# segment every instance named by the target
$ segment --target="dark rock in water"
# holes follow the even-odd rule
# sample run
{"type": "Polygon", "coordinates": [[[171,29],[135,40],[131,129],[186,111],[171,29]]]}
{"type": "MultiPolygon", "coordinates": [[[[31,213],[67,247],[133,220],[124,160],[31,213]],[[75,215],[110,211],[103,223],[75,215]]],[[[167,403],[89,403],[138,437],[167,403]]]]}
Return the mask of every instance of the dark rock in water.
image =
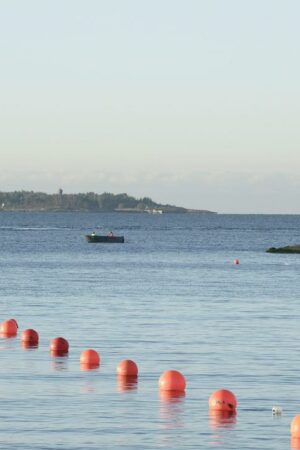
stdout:
{"type": "Polygon", "coordinates": [[[299,253],[300,255],[300,245],[292,245],[294,246],[277,247],[279,248],[272,247],[267,250],[266,251],[266,252],[273,253],[299,253]]]}

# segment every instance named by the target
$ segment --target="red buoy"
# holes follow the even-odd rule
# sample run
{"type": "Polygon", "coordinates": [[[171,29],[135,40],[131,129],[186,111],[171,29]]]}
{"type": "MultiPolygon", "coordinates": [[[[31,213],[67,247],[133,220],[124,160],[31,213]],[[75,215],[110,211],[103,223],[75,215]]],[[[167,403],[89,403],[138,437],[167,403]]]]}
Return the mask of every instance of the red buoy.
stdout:
{"type": "Polygon", "coordinates": [[[11,318],[13,319],[9,319],[11,320],[15,323],[17,328],[18,328],[18,324],[16,320],[17,319],[11,318]]]}
{"type": "Polygon", "coordinates": [[[80,356],[80,364],[85,366],[89,366],[87,367],[90,368],[98,367],[100,363],[100,356],[96,350],[90,349],[89,349],[82,351],[82,352],[80,356]]]}
{"type": "Polygon", "coordinates": [[[184,376],[179,372],[175,370],[170,370],[163,372],[159,379],[159,385],[160,389],[170,391],[185,391],[186,385],[186,381],[184,376]]]}
{"type": "Polygon", "coordinates": [[[234,259],[233,263],[236,265],[240,264],[239,259],[234,259]]]}
{"type": "Polygon", "coordinates": [[[14,336],[17,334],[18,326],[16,321],[14,320],[16,319],[8,319],[10,320],[6,320],[0,324],[0,333],[5,336],[14,336]]]}
{"type": "Polygon", "coordinates": [[[292,434],[290,442],[290,446],[291,450],[300,450],[300,438],[294,437],[292,434]]]}
{"type": "Polygon", "coordinates": [[[37,332],[33,329],[27,329],[23,331],[21,337],[22,342],[24,342],[34,346],[35,345],[37,345],[39,341],[39,336],[37,332]]]}
{"type": "Polygon", "coordinates": [[[136,363],[134,361],[130,360],[123,360],[118,364],[117,369],[117,374],[121,376],[132,376],[136,377],[138,374],[138,367],[136,363]]]}
{"type": "Polygon", "coordinates": [[[65,338],[61,337],[57,337],[53,339],[52,340],[50,344],[50,350],[54,357],[55,356],[61,356],[68,353],[69,348],[69,344],[67,340],[65,338]]]}
{"type": "Polygon", "coordinates": [[[209,401],[209,409],[217,411],[221,411],[234,412],[236,411],[237,403],[236,397],[235,396],[231,391],[223,389],[216,391],[210,396],[209,401]]]}
{"type": "Polygon", "coordinates": [[[291,423],[290,430],[292,437],[295,438],[300,439],[300,413],[293,418],[293,419],[291,423]]]}

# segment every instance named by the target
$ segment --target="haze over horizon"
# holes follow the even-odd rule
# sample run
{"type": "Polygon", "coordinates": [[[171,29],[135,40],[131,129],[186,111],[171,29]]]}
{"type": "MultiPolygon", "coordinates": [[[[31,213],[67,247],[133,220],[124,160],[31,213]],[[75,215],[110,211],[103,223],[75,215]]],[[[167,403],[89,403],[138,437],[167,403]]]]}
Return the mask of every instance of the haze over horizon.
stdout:
{"type": "Polygon", "coordinates": [[[253,0],[249,1],[231,0],[159,0],[114,0],[110,2],[99,0],[45,0],[1,1],[0,12],[1,82],[0,191],[31,190],[52,193],[62,188],[65,193],[96,192],[126,193],[139,198],[147,196],[157,202],[224,213],[300,213],[298,198],[300,193],[300,140],[298,127],[300,108],[300,64],[299,60],[300,30],[299,25],[300,3],[295,0],[253,0]]]}

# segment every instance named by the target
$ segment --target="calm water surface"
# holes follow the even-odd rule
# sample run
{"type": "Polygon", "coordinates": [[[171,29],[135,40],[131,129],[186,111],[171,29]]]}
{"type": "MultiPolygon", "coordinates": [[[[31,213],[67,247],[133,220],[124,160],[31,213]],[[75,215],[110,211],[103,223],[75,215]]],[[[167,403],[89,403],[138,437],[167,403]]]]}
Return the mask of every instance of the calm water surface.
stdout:
{"type": "Polygon", "coordinates": [[[1,289],[0,320],[15,317],[20,324],[19,337],[0,340],[1,359],[0,372],[0,449],[60,449],[64,450],[109,449],[263,449],[282,450],[291,448],[289,426],[294,415],[300,412],[300,280],[300,255],[267,255],[265,248],[300,243],[300,216],[163,215],[54,213],[0,213],[0,283],[1,289]],[[222,387],[235,391],[239,403],[237,416],[223,421],[209,415],[207,405],[209,394],[222,387]],[[159,393],[157,384],[160,374],[167,369],[177,369],[187,377],[186,396],[171,399],[159,393]],[[120,384],[115,375],[116,365],[124,358],[134,359],[139,366],[139,382],[128,385],[120,384]],[[111,231],[125,236],[125,245],[88,244],[83,236],[93,230],[101,234],[111,231]],[[93,371],[80,371],[79,354],[86,348],[94,348],[101,353],[101,367],[93,371]],[[48,351],[50,339],[63,335],[71,344],[68,358],[52,358],[48,351]],[[35,328],[41,336],[38,349],[26,350],[21,347],[20,334],[26,328],[35,328]],[[272,405],[279,405],[284,409],[281,417],[272,417],[272,405]],[[233,265],[234,258],[239,258],[240,266],[233,265]]]}

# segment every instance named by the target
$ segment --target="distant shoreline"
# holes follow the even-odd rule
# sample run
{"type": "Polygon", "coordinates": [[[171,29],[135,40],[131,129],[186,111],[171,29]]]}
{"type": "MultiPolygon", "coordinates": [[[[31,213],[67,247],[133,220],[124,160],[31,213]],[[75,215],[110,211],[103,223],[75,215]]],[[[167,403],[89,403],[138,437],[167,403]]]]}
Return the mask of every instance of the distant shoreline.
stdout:
{"type": "Polygon", "coordinates": [[[99,212],[133,213],[160,214],[180,213],[191,214],[218,214],[215,212],[207,210],[186,208],[167,204],[162,204],[155,202],[150,197],[145,197],[137,199],[124,193],[120,194],[105,193],[99,194],[93,192],[73,194],[64,194],[62,188],[55,194],[47,194],[42,192],[26,191],[0,192],[0,212],[99,212]]]}
{"type": "MultiPolygon", "coordinates": [[[[77,209],[46,209],[40,208],[42,209],[0,209],[0,213],[12,213],[10,212],[19,213],[33,213],[37,212],[42,213],[53,212],[58,213],[56,212],[67,213],[104,213],[127,214],[146,214],[144,215],[150,214],[146,211],[142,211],[137,209],[135,210],[99,210],[77,209]]],[[[188,210],[184,211],[164,211],[160,214],[150,213],[151,215],[172,214],[190,214],[195,215],[199,214],[204,215],[216,215],[219,213],[210,211],[202,210],[188,210]]]]}

